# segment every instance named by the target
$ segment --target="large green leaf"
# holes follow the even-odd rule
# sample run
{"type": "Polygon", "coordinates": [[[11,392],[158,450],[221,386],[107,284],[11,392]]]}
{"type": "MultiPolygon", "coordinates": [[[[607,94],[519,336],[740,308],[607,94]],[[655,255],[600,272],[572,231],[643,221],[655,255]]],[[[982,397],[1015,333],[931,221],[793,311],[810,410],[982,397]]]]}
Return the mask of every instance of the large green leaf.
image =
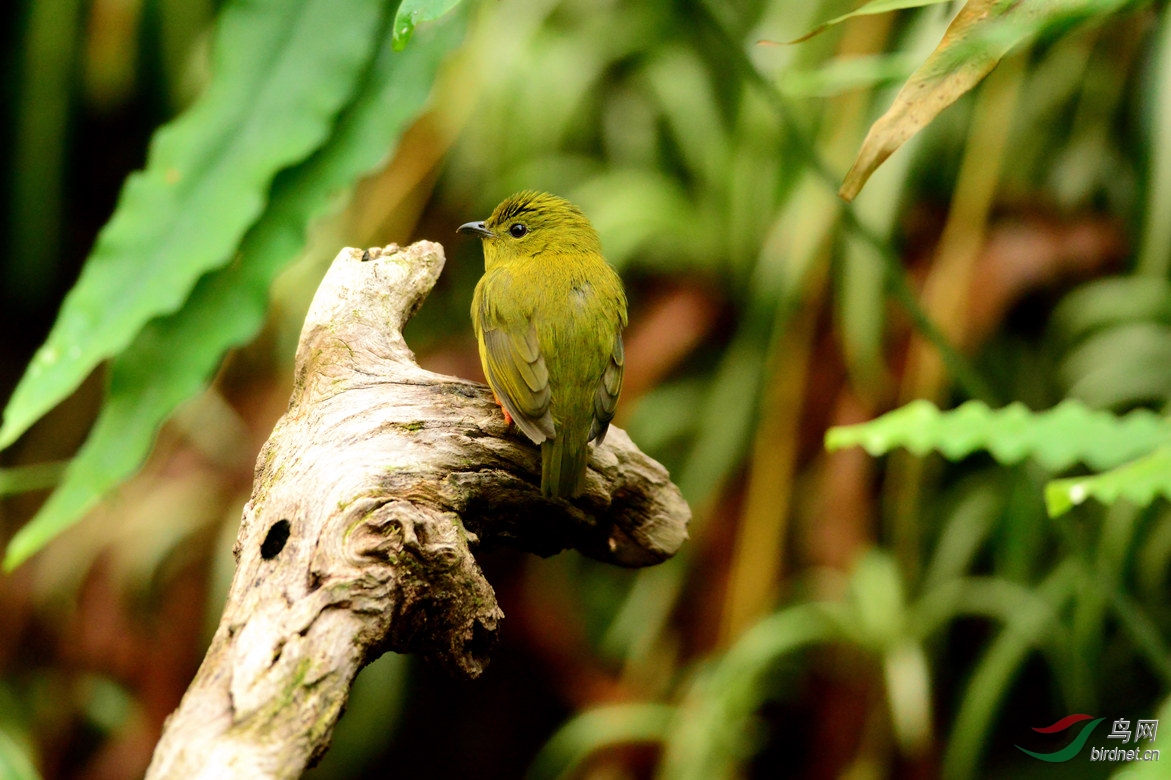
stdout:
{"type": "Polygon", "coordinates": [[[4,564],[10,570],[36,551],[142,465],[159,426],[179,404],[205,387],[227,348],[246,342],[260,328],[267,304],[269,286],[279,271],[304,247],[306,223],[324,211],[337,194],[380,163],[427,98],[438,65],[462,35],[462,19],[456,17],[425,31],[407,51],[394,52],[388,34],[354,102],[344,111],[328,144],[301,165],[280,174],[274,182],[271,201],[261,220],[247,233],[235,262],[200,279],[183,310],[149,323],[127,351],[113,362],[108,397],[89,439],[68,468],[63,482],[34,519],[16,534],[8,549],[4,564]]]}
{"type": "Polygon", "coordinates": [[[1059,471],[1081,462],[1095,469],[1111,468],[1146,454],[1163,445],[1171,443],[1171,422],[1146,410],[1137,410],[1123,417],[1090,408],[1070,399],[1047,411],[1033,412],[1019,402],[994,411],[982,402],[970,401],[953,410],[943,412],[927,401],[918,400],[865,424],[832,428],[826,434],[826,447],[831,450],[858,445],[875,457],[902,446],[919,456],[936,450],[953,461],[979,450],[988,450],[999,463],[1014,464],[1030,456],[1050,471],[1059,471]]]}
{"type": "Polygon", "coordinates": [[[113,217],[102,231],[76,285],[67,296],[54,327],[15,390],[0,426],[0,448],[7,446],[68,394],[102,361],[125,350],[150,319],[178,311],[202,274],[229,262],[243,235],[261,214],[275,174],[305,158],[325,141],[341,107],[350,99],[374,44],[382,3],[377,0],[242,0],[226,5],[214,41],[213,80],[204,96],[188,111],[155,134],[145,170],[129,177],[113,217]]]}

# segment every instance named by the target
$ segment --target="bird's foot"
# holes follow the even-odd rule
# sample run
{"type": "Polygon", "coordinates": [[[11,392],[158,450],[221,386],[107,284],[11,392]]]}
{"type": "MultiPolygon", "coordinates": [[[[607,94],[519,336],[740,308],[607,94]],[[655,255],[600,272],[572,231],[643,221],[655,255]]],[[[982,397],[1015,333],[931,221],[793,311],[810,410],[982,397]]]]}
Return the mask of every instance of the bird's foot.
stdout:
{"type": "Polygon", "coordinates": [[[503,414],[505,420],[506,426],[510,426],[513,422],[513,419],[494,391],[493,394],[495,403],[499,406],[503,414]]]}

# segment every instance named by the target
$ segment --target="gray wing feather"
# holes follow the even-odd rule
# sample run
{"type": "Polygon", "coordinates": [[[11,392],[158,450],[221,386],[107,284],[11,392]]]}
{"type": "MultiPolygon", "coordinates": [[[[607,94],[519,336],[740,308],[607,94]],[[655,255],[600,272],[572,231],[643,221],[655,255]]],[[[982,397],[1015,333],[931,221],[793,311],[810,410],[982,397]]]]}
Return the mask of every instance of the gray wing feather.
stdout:
{"type": "Polygon", "coordinates": [[[599,444],[603,442],[610,423],[614,415],[621,390],[624,367],[624,348],[620,332],[616,337],[610,359],[600,378],[594,400],[594,417],[591,427],[589,438],[599,444]]]}
{"type": "Polygon", "coordinates": [[[503,328],[485,329],[483,335],[488,359],[486,367],[489,383],[504,407],[520,429],[537,445],[555,436],[555,428],[550,408],[551,392],[546,364],[539,350],[535,329],[530,325],[526,332],[516,333],[503,328]]]}

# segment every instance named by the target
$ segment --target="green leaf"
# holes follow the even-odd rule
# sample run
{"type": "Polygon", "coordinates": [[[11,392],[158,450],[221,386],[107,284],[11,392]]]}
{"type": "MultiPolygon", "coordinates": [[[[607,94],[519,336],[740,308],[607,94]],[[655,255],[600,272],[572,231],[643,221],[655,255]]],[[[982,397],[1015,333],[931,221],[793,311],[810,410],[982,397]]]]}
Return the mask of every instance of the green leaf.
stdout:
{"type": "Polygon", "coordinates": [[[1050,320],[1050,329],[1062,343],[1071,344],[1081,341],[1097,331],[1123,324],[1150,321],[1171,325],[1171,281],[1143,276],[1113,276],[1094,280],[1082,285],[1065,296],[1054,310],[1050,320]]]}
{"type": "Polygon", "coordinates": [[[843,635],[842,626],[848,622],[845,611],[836,604],[799,604],[770,615],[751,628],[720,658],[709,668],[701,671],[678,712],[678,716],[667,737],[660,774],[673,780],[707,780],[740,776],[735,766],[750,753],[752,746],[747,744],[751,718],[771,691],[765,683],[766,674],[780,659],[809,645],[840,640],[843,635]]]}
{"type": "MultiPolygon", "coordinates": [[[[10,253],[0,263],[9,302],[18,300],[31,311],[50,304],[52,285],[62,272],[63,216],[69,160],[70,121],[76,94],[79,46],[75,43],[85,36],[88,4],[75,0],[42,0],[22,6],[23,52],[8,60],[10,84],[14,87],[9,95],[11,153],[5,182],[11,182],[11,191],[7,195],[11,210],[6,221],[11,243],[6,246],[10,253]]],[[[14,36],[7,45],[15,47],[18,39],[14,36]]]]}
{"type": "Polygon", "coordinates": [[[183,310],[147,324],[130,349],[113,361],[108,396],[90,437],[67,469],[63,483],[32,520],[13,537],[5,556],[4,567],[11,570],[76,520],[110,490],[133,473],[146,458],[160,424],[184,401],[205,388],[226,350],[249,340],[262,325],[271,281],[304,246],[306,225],[325,211],[339,193],[380,164],[406,126],[424,104],[440,62],[462,37],[462,24],[453,22],[430,29],[408,51],[394,53],[387,35],[354,102],[343,112],[330,142],[302,164],[279,175],[274,183],[271,202],[263,217],[245,236],[237,261],[200,279],[183,310]]]}
{"type": "Polygon", "coordinates": [[[55,486],[59,483],[68,463],[64,462],[47,462],[23,466],[0,469],[0,497],[31,491],[47,489],[55,486]]]}
{"type": "Polygon", "coordinates": [[[39,780],[40,776],[35,767],[28,751],[15,739],[0,727],[0,780],[39,780]]]}
{"type": "Polygon", "coordinates": [[[1053,480],[1046,485],[1045,494],[1046,506],[1051,517],[1059,516],[1092,497],[1106,504],[1125,499],[1138,506],[1147,506],[1158,497],[1171,498],[1171,447],[1163,446],[1146,456],[1109,471],[1093,476],[1053,480]]]}
{"type": "Polygon", "coordinates": [[[883,654],[882,661],[892,728],[900,748],[905,755],[915,755],[925,753],[930,747],[932,736],[931,713],[932,681],[926,654],[922,646],[911,641],[902,641],[883,654]]]}
{"type": "Polygon", "coordinates": [[[759,333],[741,332],[726,351],[700,409],[700,419],[705,422],[698,429],[696,440],[677,480],[686,499],[693,504],[708,500],[741,460],[744,451],[750,446],[764,368],[759,358],[763,348],[759,333]]]}
{"type": "Polygon", "coordinates": [[[793,44],[805,41],[819,34],[829,28],[855,17],[885,13],[897,10],[915,8],[947,2],[949,0],[872,0],[851,12],[844,14],[818,25],[806,34],[788,43],[793,44]]]}
{"type": "Polygon", "coordinates": [[[396,51],[402,51],[409,42],[417,25],[421,23],[438,19],[458,5],[461,0],[402,0],[395,17],[393,25],[393,46],[396,51]]]}
{"type": "Polygon", "coordinates": [[[794,98],[821,97],[831,97],[850,91],[871,88],[906,79],[919,63],[914,54],[898,52],[891,54],[843,57],[832,60],[814,69],[803,70],[791,69],[786,71],[780,81],[779,88],[785,94],[794,98]]]}
{"type": "Polygon", "coordinates": [[[1171,17],[1163,13],[1153,41],[1153,60],[1150,101],[1155,104],[1147,111],[1150,136],[1145,146],[1148,160],[1146,173],[1149,184],[1146,189],[1147,201],[1141,211],[1144,226],[1135,265],[1136,271],[1146,279],[1163,281],[1171,267],[1171,148],[1171,97],[1167,86],[1171,81],[1171,17]]]}
{"type": "Polygon", "coordinates": [[[1147,410],[1136,410],[1123,417],[1092,409],[1070,399],[1047,411],[1033,412],[1019,402],[995,411],[980,401],[971,401],[944,413],[927,401],[918,400],[865,424],[831,428],[826,435],[826,447],[831,450],[860,445],[873,457],[903,446],[920,457],[934,450],[955,461],[979,450],[987,450],[1001,464],[1014,464],[1030,456],[1050,471],[1059,471],[1081,462],[1095,469],[1113,468],[1171,442],[1171,422],[1147,410]]]}
{"type": "Polygon", "coordinates": [[[530,780],[550,780],[567,776],[593,753],[608,746],[633,743],[661,741],[665,736],[675,711],[673,707],[657,704],[630,703],[598,707],[580,714],[563,725],[549,740],[535,758],[526,776],[530,780]]]}
{"type": "Polygon", "coordinates": [[[970,672],[968,681],[962,693],[943,755],[941,776],[951,778],[973,778],[978,776],[976,770],[999,713],[1004,712],[1004,702],[1013,682],[1032,652],[1042,649],[1052,658],[1071,655],[1068,643],[1062,637],[1063,627],[1058,614],[1076,591],[1079,573],[1075,563],[1068,559],[1056,567],[1034,591],[1036,597],[1023,602],[1007,616],[1005,626],[990,643],[970,672]]]}
{"type": "Polygon", "coordinates": [[[1067,385],[1066,395],[1096,408],[1129,408],[1153,399],[1171,396],[1171,327],[1152,321],[1136,321],[1102,329],[1089,336],[1068,352],[1059,365],[1059,377],[1067,385]]]}
{"type": "Polygon", "coordinates": [[[856,197],[870,176],[894,151],[933,120],[937,115],[978,84],[1014,48],[1033,40],[1046,31],[1096,16],[1106,16],[1129,0],[1031,0],[1025,3],[1014,0],[968,0],[952,22],[938,47],[910,77],[886,113],[875,121],[863,142],[855,162],[845,177],[839,194],[848,201],[856,197]]]}
{"type": "Polygon", "coordinates": [[[73,390],[102,361],[125,350],[150,319],[178,311],[201,275],[230,261],[244,233],[262,213],[275,173],[305,158],[326,140],[339,110],[353,93],[354,84],[368,61],[382,4],[374,0],[239,0],[226,6],[214,41],[213,83],[190,110],[155,133],[145,170],[128,178],[113,217],[102,231],[76,285],[68,295],[48,339],[35,356],[9,402],[0,431],[0,448],[6,447],[73,390]]]}
{"type": "Polygon", "coordinates": [[[887,651],[903,639],[905,631],[906,608],[901,578],[895,561],[888,554],[872,550],[858,559],[849,582],[849,600],[856,618],[849,627],[855,640],[879,653],[887,651]]]}

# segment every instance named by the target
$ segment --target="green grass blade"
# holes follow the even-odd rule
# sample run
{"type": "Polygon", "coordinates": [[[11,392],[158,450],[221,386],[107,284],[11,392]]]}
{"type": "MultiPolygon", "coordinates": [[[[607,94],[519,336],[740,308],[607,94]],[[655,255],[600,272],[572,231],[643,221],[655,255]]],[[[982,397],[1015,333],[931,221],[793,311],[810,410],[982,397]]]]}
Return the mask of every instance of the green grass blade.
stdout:
{"type": "Polygon", "coordinates": [[[1101,329],[1089,335],[1063,357],[1059,367],[1061,381],[1065,384],[1067,397],[1079,400],[1092,407],[1105,409],[1130,408],[1156,398],[1171,396],[1171,326],[1155,322],[1141,322],[1135,321],[1101,329]]]}
{"type": "Polygon", "coordinates": [[[654,742],[664,739],[675,711],[673,707],[659,704],[632,703],[598,707],[580,714],[559,728],[536,756],[526,776],[527,780],[553,780],[567,776],[591,754],[607,746],[643,742],[654,742]]]}
{"type": "Polygon", "coordinates": [[[781,657],[811,644],[828,642],[842,638],[843,612],[835,605],[803,604],[785,609],[764,619],[743,635],[707,673],[699,677],[679,710],[679,715],[669,735],[659,776],[665,780],[717,780],[739,776],[735,766],[752,751],[748,741],[750,719],[769,692],[763,684],[763,677],[781,657]]]}
{"type": "Polygon", "coordinates": [[[69,467],[62,484],[31,521],[12,538],[3,565],[10,571],[73,523],[111,489],[135,472],[146,458],[159,426],[179,404],[205,387],[225,351],[250,339],[262,324],[272,280],[304,246],[306,225],[334,202],[334,196],[377,165],[424,103],[439,64],[462,36],[462,19],[455,19],[419,34],[416,44],[403,52],[392,52],[389,40],[385,41],[355,101],[344,111],[328,144],[302,164],[277,176],[268,210],[243,240],[238,261],[200,279],[183,310],[149,323],[128,350],[113,362],[108,396],[90,437],[69,467]]]}
{"type": "Polygon", "coordinates": [[[1043,616],[1050,608],[1049,603],[1029,587],[1000,577],[975,576],[957,578],[936,586],[920,598],[909,611],[909,632],[915,640],[924,641],[962,617],[981,617],[1010,624],[1023,612],[1043,616]]]}
{"type": "Polygon", "coordinates": [[[1069,562],[1056,568],[1040,587],[1040,600],[1020,605],[1003,629],[991,643],[974,669],[963,694],[942,761],[941,776],[950,780],[962,780],[978,776],[979,761],[996,716],[1014,680],[1031,652],[1043,649],[1054,640],[1050,636],[1060,625],[1057,615],[1076,587],[1077,567],[1069,562]]]}
{"type": "Polygon", "coordinates": [[[1015,464],[1030,456],[1050,471],[1059,471],[1081,462],[1095,469],[1111,468],[1171,442],[1171,423],[1147,410],[1137,410],[1121,417],[1089,408],[1070,399],[1047,411],[1033,412],[1019,402],[994,411],[982,402],[970,401],[953,410],[943,412],[927,401],[918,400],[865,424],[832,428],[826,434],[826,448],[833,450],[859,445],[875,457],[902,446],[919,456],[935,451],[954,461],[980,450],[986,450],[1001,464],[1015,464]]]}
{"type": "Polygon", "coordinates": [[[866,15],[874,15],[899,10],[915,8],[945,2],[945,0],[869,0],[871,1],[850,12],[836,17],[818,25],[803,36],[787,43],[793,44],[805,41],[823,32],[829,28],[853,18],[866,15]]]}
{"type": "Polygon", "coordinates": [[[897,52],[892,54],[869,55],[834,59],[815,68],[787,70],[779,81],[779,88],[788,98],[826,98],[857,90],[874,88],[902,81],[913,71],[919,60],[915,55],[897,52]]]}
{"type": "Polygon", "coordinates": [[[901,751],[906,755],[922,755],[930,749],[932,738],[932,707],[931,702],[933,685],[929,663],[922,645],[905,640],[895,645],[882,655],[883,674],[892,728],[901,751]]]}
{"type": "Polygon", "coordinates": [[[154,134],[145,171],[129,176],[112,219],[103,229],[75,287],[69,293],[49,337],[34,358],[10,399],[0,431],[0,448],[8,446],[45,413],[75,389],[100,362],[125,350],[150,319],[178,311],[201,275],[230,261],[245,231],[261,216],[275,173],[305,158],[326,140],[340,109],[351,97],[374,44],[382,4],[376,0],[257,0],[229,3],[220,19],[214,45],[213,82],[194,107],[154,134]]]}
{"type": "Polygon", "coordinates": [[[18,88],[14,104],[14,121],[12,141],[10,207],[8,227],[11,232],[10,254],[0,261],[8,302],[19,301],[31,310],[45,305],[54,279],[60,274],[60,258],[71,107],[75,94],[78,53],[85,5],[79,0],[43,0],[18,6],[26,22],[18,88]]]}
{"type": "MultiPolygon", "coordinates": [[[[992,400],[996,397],[971,363],[951,344],[921,306],[910,282],[900,256],[889,243],[862,222],[855,210],[848,203],[840,212],[845,228],[873,248],[881,261],[889,292],[893,300],[908,313],[915,329],[937,349],[946,367],[961,389],[971,397],[992,400]]],[[[722,41],[731,58],[729,65],[747,82],[763,93],[775,110],[789,139],[794,143],[801,158],[831,190],[837,190],[839,172],[823,158],[808,135],[803,123],[796,118],[802,113],[793,108],[772,81],[764,76],[743,50],[738,37],[730,32],[720,13],[707,2],[696,6],[699,21],[722,41]]]]}
{"type": "Polygon", "coordinates": [[[1147,321],[1158,324],[1171,324],[1171,280],[1137,276],[1112,276],[1095,280],[1079,286],[1064,297],[1054,310],[1050,318],[1050,328],[1056,342],[1065,350],[1099,331],[1127,324],[1147,321]]]}
{"type": "Polygon", "coordinates": [[[0,497],[26,492],[51,488],[58,484],[68,464],[67,462],[47,462],[23,466],[4,468],[0,468],[0,497]]]}
{"type": "Polygon", "coordinates": [[[11,736],[0,726],[0,780],[40,780],[40,776],[36,769],[28,752],[11,736]]]}
{"type": "Polygon", "coordinates": [[[759,333],[742,331],[726,351],[711,383],[699,418],[705,422],[699,427],[696,440],[678,478],[678,483],[685,497],[693,506],[708,500],[740,461],[743,453],[750,445],[764,368],[760,363],[759,356],[764,347],[759,333]]]}
{"type": "Polygon", "coordinates": [[[1117,587],[1101,586],[1106,588],[1111,609],[1118,621],[1121,629],[1130,639],[1140,656],[1145,658],[1148,668],[1159,677],[1165,689],[1171,685],[1171,653],[1158,624],[1139,603],[1117,587]]]}
{"type": "Polygon", "coordinates": [[[1138,506],[1147,506],[1159,496],[1171,499],[1171,447],[1163,446],[1146,456],[1101,474],[1092,476],[1054,480],[1046,485],[1045,498],[1048,512],[1051,517],[1059,516],[1092,497],[1108,505],[1123,498],[1138,506]]]}
{"type": "Polygon", "coordinates": [[[1148,278],[1163,281],[1171,267],[1171,147],[1171,58],[1171,15],[1163,12],[1153,46],[1155,64],[1152,70],[1151,88],[1153,107],[1147,148],[1149,156],[1147,202],[1141,212],[1144,219],[1143,234],[1136,261],[1136,272],[1148,278]]]}

